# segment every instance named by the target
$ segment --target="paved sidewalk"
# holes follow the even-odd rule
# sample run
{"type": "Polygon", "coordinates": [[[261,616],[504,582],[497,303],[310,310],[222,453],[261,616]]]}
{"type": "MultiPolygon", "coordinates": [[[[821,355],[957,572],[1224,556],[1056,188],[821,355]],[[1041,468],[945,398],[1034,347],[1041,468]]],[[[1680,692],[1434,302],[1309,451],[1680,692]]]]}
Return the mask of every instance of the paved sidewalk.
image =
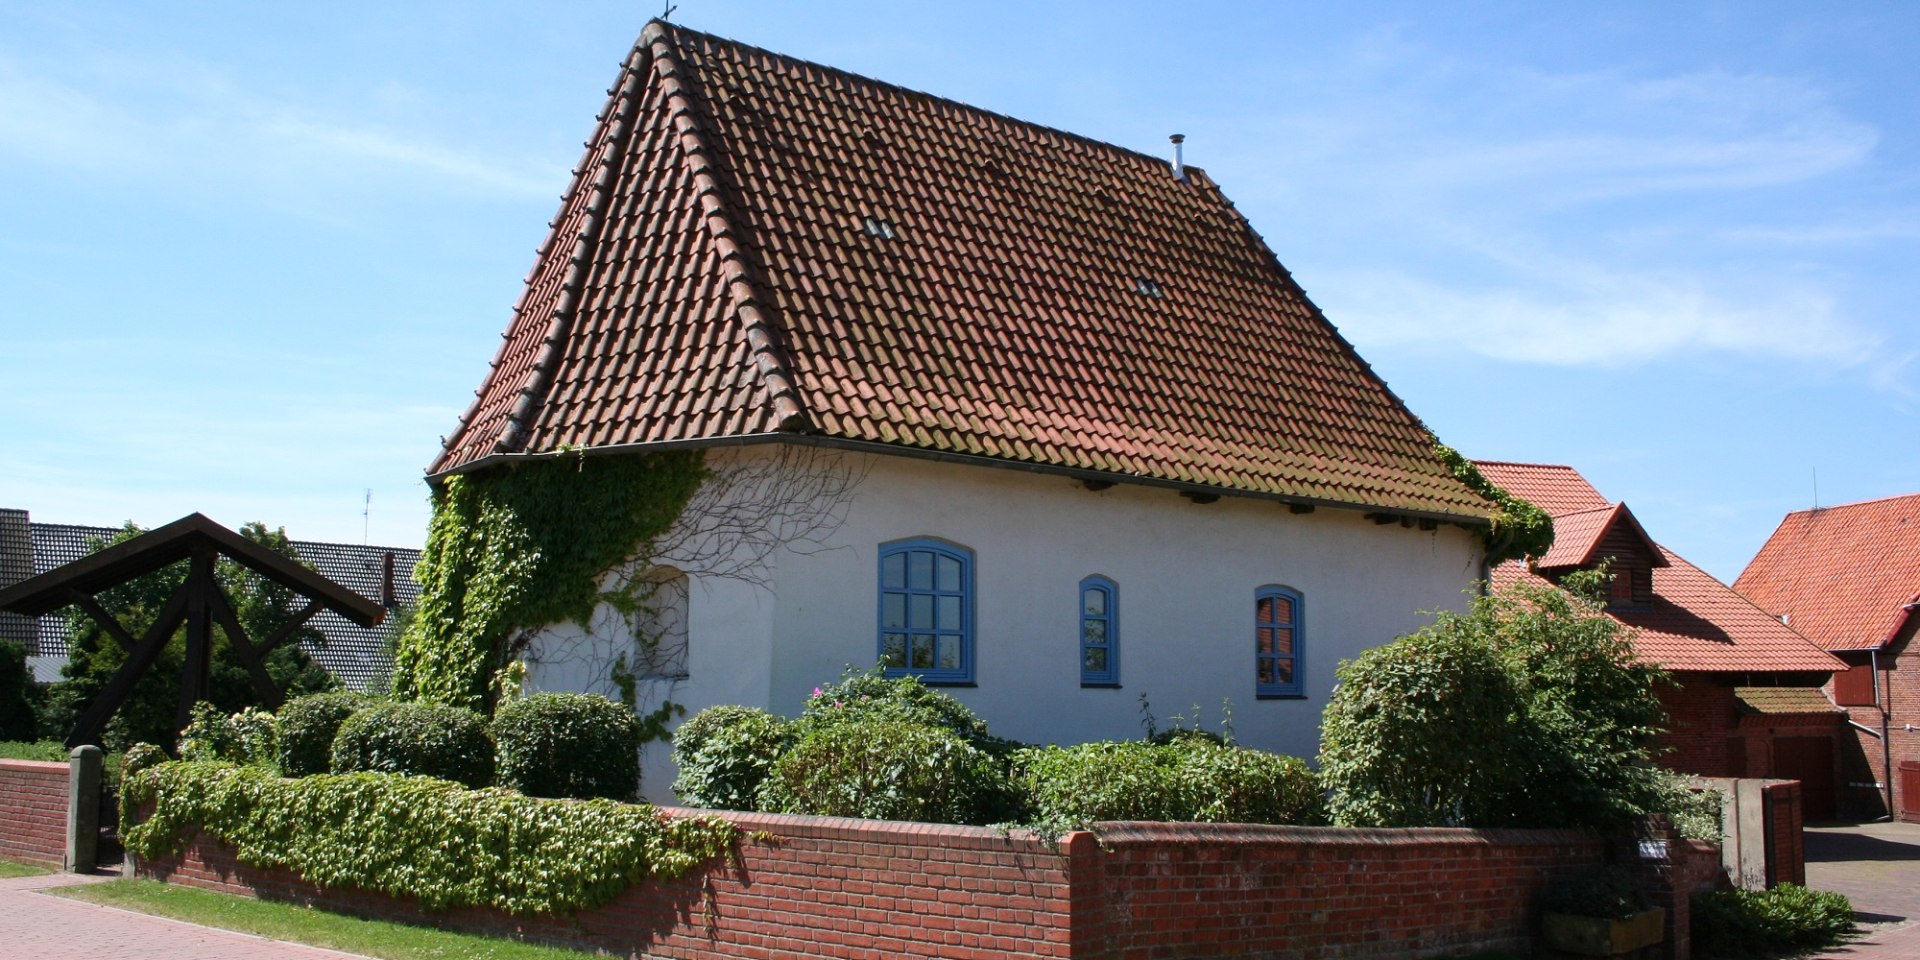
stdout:
{"type": "Polygon", "coordinates": [[[47,888],[115,879],[111,876],[56,874],[0,880],[0,955],[45,960],[363,960],[355,955],[314,948],[76,901],[39,892],[47,888]]]}
{"type": "Polygon", "coordinates": [[[1810,828],[1806,831],[1807,879],[1809,888],[1839,892],[1849,897],[1867,935],[1846,946],[1821,952],[1818,957],[1840,960],[1920,960],[1920,823],[1881,823],[1850,826],[1810,828]]]}

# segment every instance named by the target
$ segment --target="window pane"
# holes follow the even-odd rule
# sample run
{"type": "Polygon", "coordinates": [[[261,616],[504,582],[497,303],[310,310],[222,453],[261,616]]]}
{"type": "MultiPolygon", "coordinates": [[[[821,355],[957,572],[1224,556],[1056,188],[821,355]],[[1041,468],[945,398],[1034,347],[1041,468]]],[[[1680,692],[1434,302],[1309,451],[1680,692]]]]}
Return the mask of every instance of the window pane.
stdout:
{"type": "Polygon", "coordinates": [[[905,553],[894,553],[882,558],[882,586],[886,589],[904,589],[906,585],[906,562],[907,558],[905,553]]]}
{"type": "Polygon", "coordinates": [[[908,555],[908,585],[912,590],[931,590],[933,581],[933,554],[926,551],[911,551],[908,555]]]}
{"type": "Polygon", "coordinates": [[[906,626],[906,595],[897,593],[887,593],[882,595],[882,626],[886,628],[900,628],[906,626]]]}
{"type": "Polygon", "coordinates": [[[1105,673],[1107,669],[1107,661],[1108,651],[1101,647],[1089,647],[1084,649],[1084,671],[1091,673],[1105,673]]]}
{"type": "Polygon", "coordinates": [[[1274,597],[1261,597],[1257,599],[1256,612],[1257,621],[1263,623],[1272,623],[1274,618],[1274,597]]]}
{"type": "Polygon", "coordinates": [[[940,670],[958,670],[960,666],[960,639],[956,636],[939,636],[938,641],[938,664],[940,670]]]}
{"type": "Polygon", "coordinates": [[[885,666],[893,668],[904,668],[907,662],[906,653],[906,635],[895,633],[884,634],[883,642],[882,657],[885,666]]]}
{"type": "Polygon", "coordinates": [[[1104,645],[1107,641],[1107,622],[1103,620],[1089,619],[1083,621],[1083,643],[1092,644],[1104,645]]]}
{"type": "Polygon", "coordinates": [[[1274,614],[1273,620],[1277,623],[1291,624],[1293,620],[1293,605],[1291,599],[1284,597],[1276,597],[1272,599],[1274,614]]]}
{"type": "Polygon", "coordinates": [[[1278,678],[1278,684],[1289,687],[1293,682],[1294,666],[1292,660],[1283,660],[1275,663],[1275,668],[1278,678]]]}
{"type": "Polygon", "coordinates": [[[922,635],[916,635],[912,638],[911,657],[911,667],[918,669],[932,668],[934,664],[933,637],[922,635]]]}
{"type": "Polygon", "coordinates": [[[929,595],[911,595],[909,599],[910,603],[910,626],[914,629],[932,629],[934,625],[933,620],[933,614],[934,598],[929,595]]]}
{"type": "Polygon", "coordinates": [[[1293,653],[1293,630],[1285,628],[1274,631],[1278,640],[1277,652],[1289,656],[1293,653]]]}
{"type": "Polygon", "coordinates": [[[962,588],[961,565],[959,560],[942,555],[935,555],[937,571],[936,589],[940,591],[958,593],[962,588]]]}
{"type": "Polygon", "coordinates": [[[1263,684],[1271,684],[1276,682],[1275,677],[1277,676],[1274,661],[1267,658],[1260,658],[1258,662],[1258,683],[1263,684]]]}
{"type": "Polygon", "coordinates": [[[939,596],[937,600],[937,614],[936,625],[937,629],[958,631],[961,627],[961,596],[939,596]]]}
{"type": "Polygon", "coordinates": [[[1257,653],[1267,655],[1274,653],[1274,647],[1273,630],[1269,628],[1261,628],[1256,631],[1257,641],[1257,653]]]}
{"type": "Polygon", "coordinates": [[[1097,588],[1089,588],[1083,592],[1083,613],[1092,616],[1104,616],[1107,611],[1107,599],[1105,590],[1097,588]]]}

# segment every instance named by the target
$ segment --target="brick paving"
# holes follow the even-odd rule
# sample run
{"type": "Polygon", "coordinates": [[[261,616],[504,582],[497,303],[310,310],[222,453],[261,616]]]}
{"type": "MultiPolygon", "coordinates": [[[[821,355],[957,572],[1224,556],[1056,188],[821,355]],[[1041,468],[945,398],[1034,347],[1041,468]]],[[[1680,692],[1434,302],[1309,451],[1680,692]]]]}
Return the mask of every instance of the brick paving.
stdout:
{"type": "Polygon", "coordinates": [[[1846,946],[1818,953],[1818,957],[1839,960],[1920,960],[1920,824],[1884,823],[1836,827],[1809,828],[1806,832],[1807,878],[1809,888],[1843,893],[1851,899],[1867,935],[1846,946]]]}
{"type": "Polygon", "coordinates": [[[45,894],[40,891],[53,887],[115,879],[112,875],[81,876],[57,873],[46,875],[0,880],[0,955],[45,960],[362,960],[355,955],[293,944],[241,933],[219,930],[45,894]]]}

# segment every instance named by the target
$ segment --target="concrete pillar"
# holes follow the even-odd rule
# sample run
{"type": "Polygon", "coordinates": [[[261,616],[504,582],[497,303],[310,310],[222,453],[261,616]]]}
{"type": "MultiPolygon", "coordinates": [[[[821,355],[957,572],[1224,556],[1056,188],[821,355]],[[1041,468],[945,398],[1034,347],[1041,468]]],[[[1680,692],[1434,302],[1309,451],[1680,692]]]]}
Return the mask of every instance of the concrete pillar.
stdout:
{"type": "Polygon", "coordinates": [[[92,872],[96,866],[100,823],[99,814],[103,765],[103,752],[98,746],[84,745],[73,749],[70,755],[70,769],[64,868],[68,872],[81,873],[92,872]]]}

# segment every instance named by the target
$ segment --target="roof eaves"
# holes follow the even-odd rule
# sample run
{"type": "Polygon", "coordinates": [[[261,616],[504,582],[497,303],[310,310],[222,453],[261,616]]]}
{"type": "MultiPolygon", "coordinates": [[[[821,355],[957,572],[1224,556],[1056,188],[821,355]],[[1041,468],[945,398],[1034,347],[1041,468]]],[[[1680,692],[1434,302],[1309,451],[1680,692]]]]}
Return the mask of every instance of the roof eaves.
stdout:
{"type": "Polygon", "coordinates": [[[781,348],[779,329],[760,304],[771,302],[761,297],[727,211],[711,152],[697,122],[692,92],[681,76],[682,66],[675,55],[676,27],[657,19],[646,26],[639,41],[651,54],[651,70],[665,96],[704,215],[703,220],[715,254],[719,258],[730,298],[779,429],[787,431],[805,431],[811,424],[799,401],[799,394],[781,348]]]}

